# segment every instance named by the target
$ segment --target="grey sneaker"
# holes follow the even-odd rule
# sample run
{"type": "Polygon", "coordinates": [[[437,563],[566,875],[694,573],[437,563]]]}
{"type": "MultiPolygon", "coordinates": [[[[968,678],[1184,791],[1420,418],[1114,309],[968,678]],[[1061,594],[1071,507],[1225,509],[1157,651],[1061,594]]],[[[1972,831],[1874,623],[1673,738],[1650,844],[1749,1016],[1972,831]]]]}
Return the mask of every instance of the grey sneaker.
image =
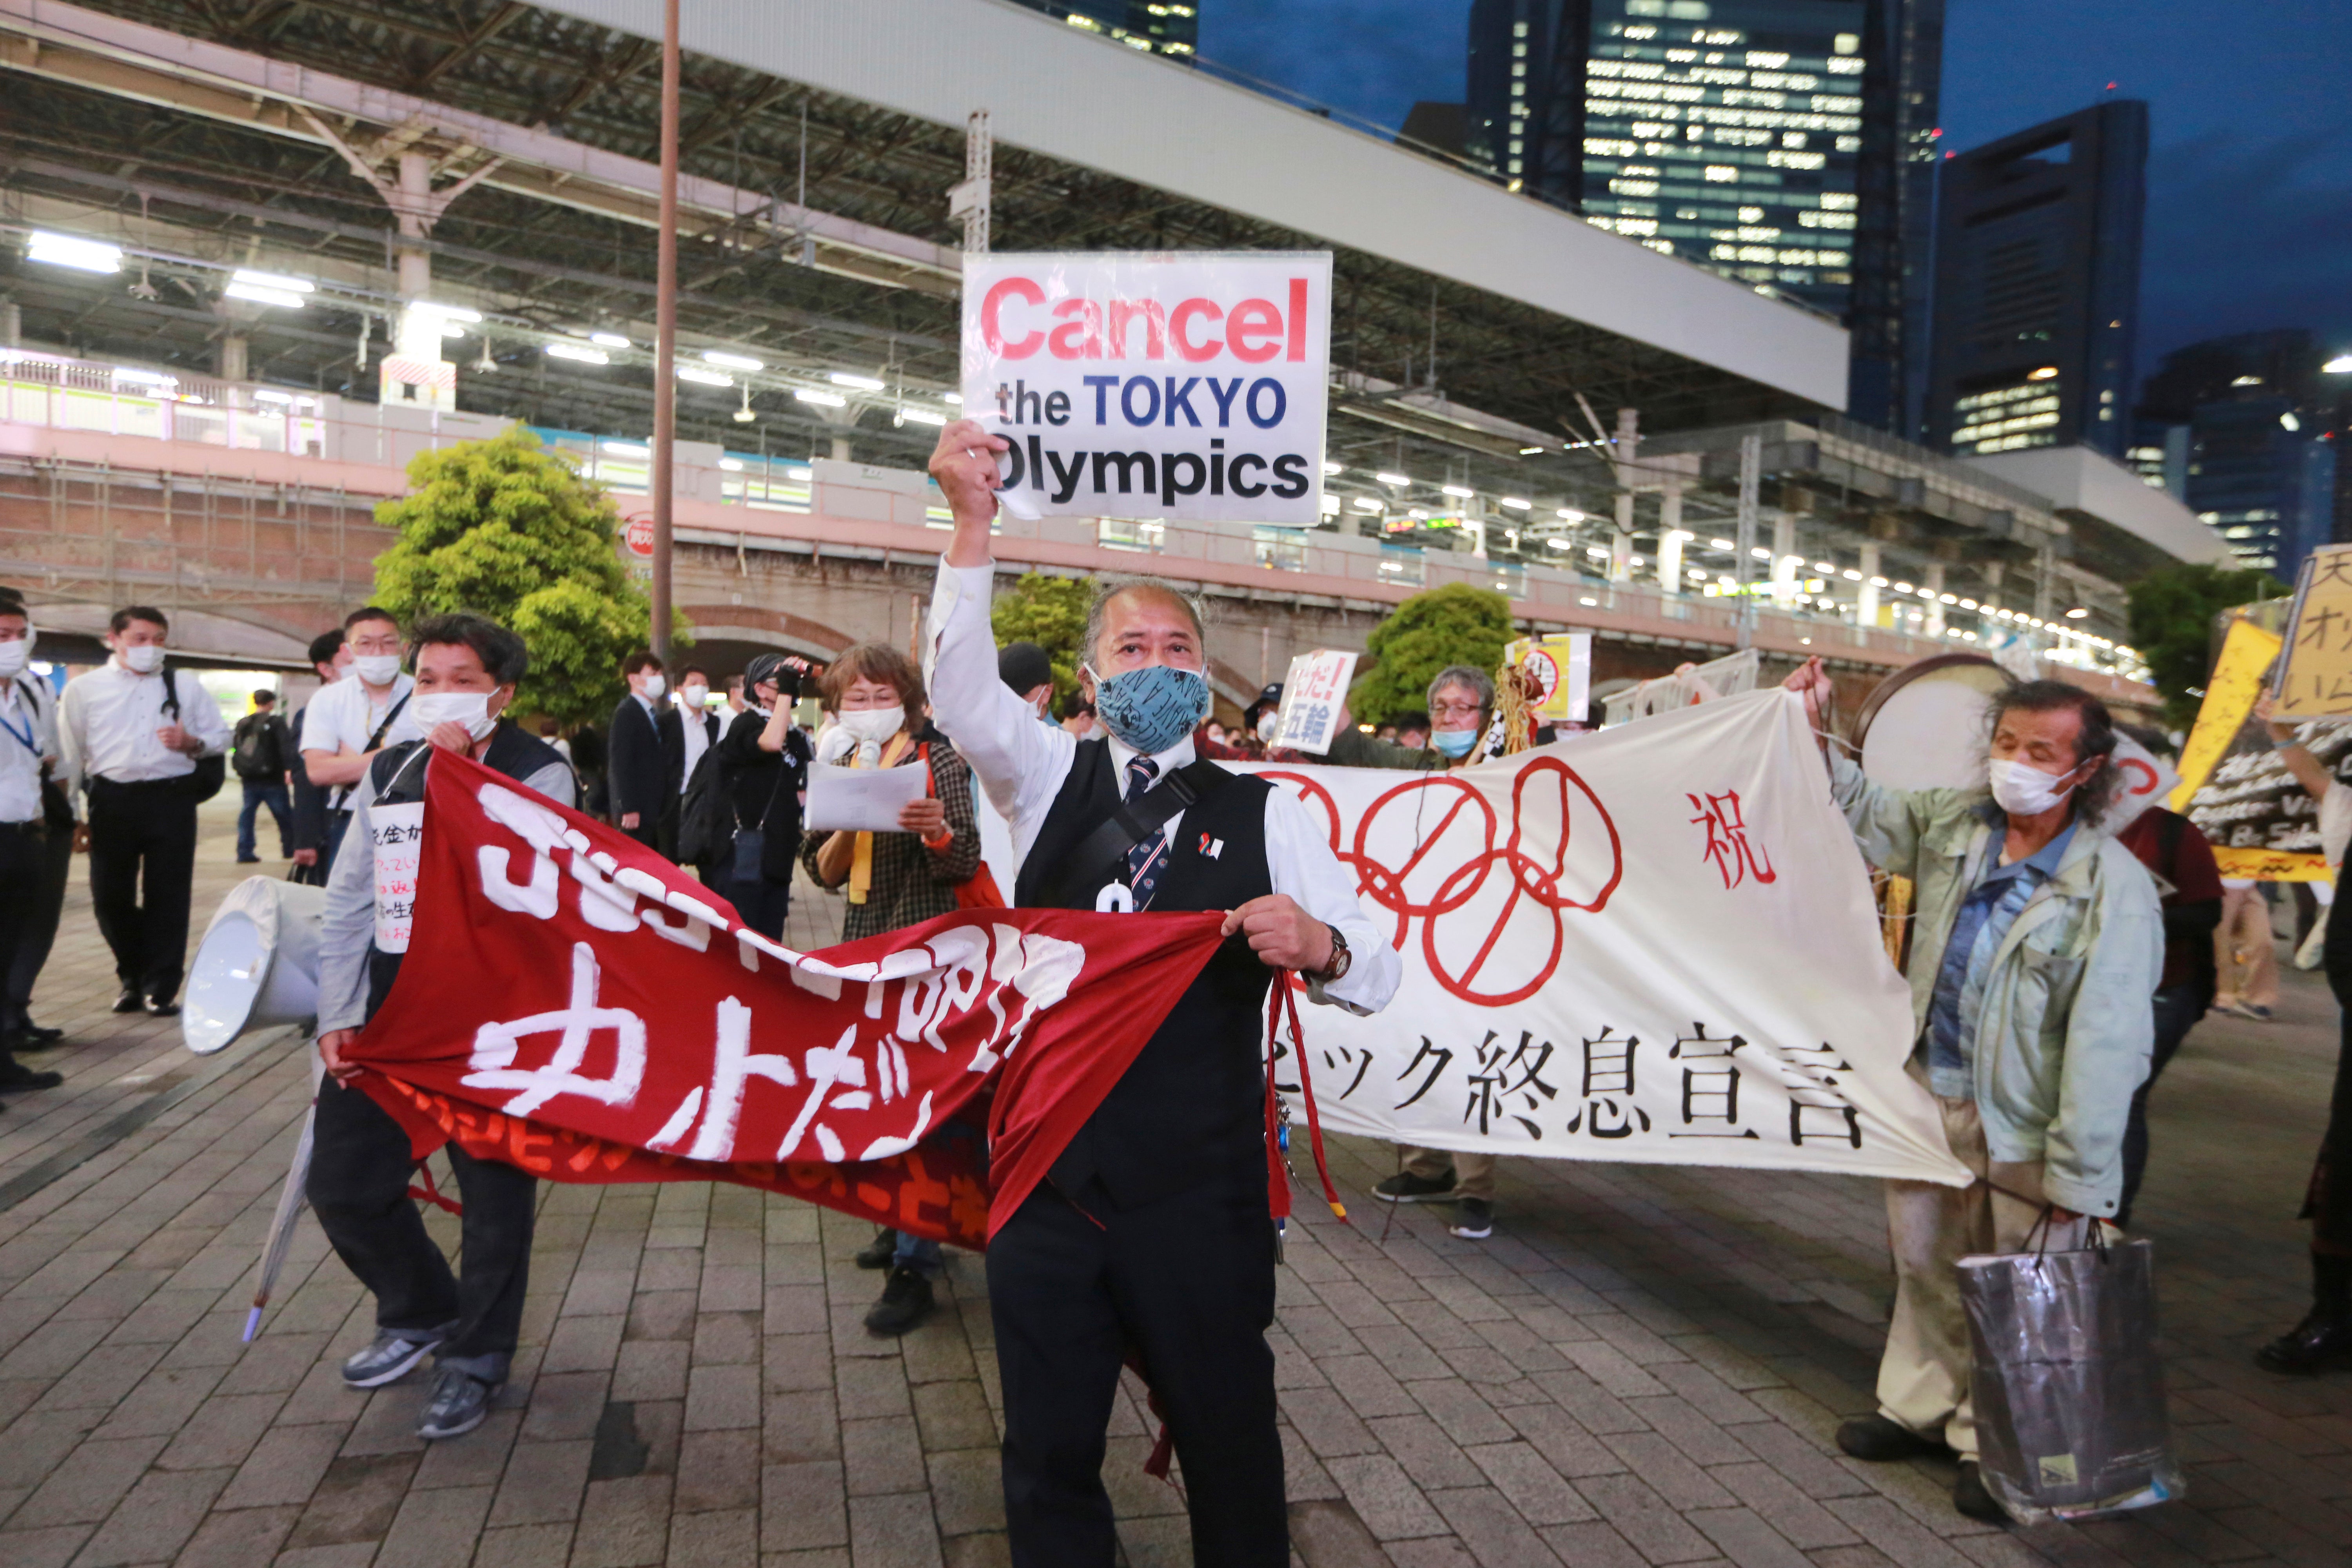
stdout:
{"type": "Polygon", "coordinates": [[[347,1386],[357,1389],[371,1389],[394,1382],[406,1374],[438,1346],[446,1335],[443,1331],[396,1331],[380,1330],[373,1342],[341,1363],[341,1377],[347,1386]]]}
{"type": "Polygon", "coordinates": [[[1466,1239],[1486,1239],[1492,1235],[1492,1210],[1489,1201],[1475,1198],[1464,1198],[1456,1205],[1455,1216],[1448,1228],[1453,1237],[1466,1239]]]}
{"type": "Polygon", "coordinates": [[[416,1427],[417,1436],[429,1441],[460,1436],[480,1426],[499,1388],[454,1367],[441,1368],[416,1427]]]}

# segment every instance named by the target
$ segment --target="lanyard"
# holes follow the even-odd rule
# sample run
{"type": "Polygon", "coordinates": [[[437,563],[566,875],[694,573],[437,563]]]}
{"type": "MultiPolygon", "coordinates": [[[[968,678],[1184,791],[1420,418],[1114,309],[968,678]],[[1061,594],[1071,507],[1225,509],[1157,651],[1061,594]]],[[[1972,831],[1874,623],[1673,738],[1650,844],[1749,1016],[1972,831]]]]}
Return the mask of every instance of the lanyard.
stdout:
{"type": "MultiPolygon", "coordinates": [[[[0,729],[16,739],[38,759],[40,752],[34,740],[34,714],[29,711],[26,713],[21,730],[8,721],[4,710],[0,712],[0,729]]],[[[13,707],[17,700],[12,696],[9,705],[13,707]]],[[[30,704],[27,700],[26,705],[29,710],[30,704]]]]}

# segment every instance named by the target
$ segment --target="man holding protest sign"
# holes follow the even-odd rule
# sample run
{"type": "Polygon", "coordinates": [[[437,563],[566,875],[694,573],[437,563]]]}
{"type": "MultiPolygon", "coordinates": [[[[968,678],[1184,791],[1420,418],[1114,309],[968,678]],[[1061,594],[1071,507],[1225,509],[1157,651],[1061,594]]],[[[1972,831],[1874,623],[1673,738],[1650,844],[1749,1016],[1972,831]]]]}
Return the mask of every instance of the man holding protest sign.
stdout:
{"type": "MultiPolygon", "coordinates": [[[[1909,1071],[1935,1093],[1951,1151],[1979,1180],[1962,1190],[1920,1181],[1890,1180],[1886,1193],[1898,1291],[1877,1385],[1880,1411],[1841,1426],[1839,1447],[1862,1460],[1895,1460],[1949,1448],[1960,1460],[1954,1506],[1970,1517],[1998,1521],[2007,1517],[1982,1482],[1970,1384],[1971,1347],[1956,1264],[1968,1253],[2022,1251],[2038,1231],[2052,1250],[2084,1247],[2089,1226],[2117,1212],[2124,1181],[2123,1142],[2133,1094],[2147,1075],[2164,935],[2156,887],[2143,865],[2101,825],[2115,789],[2115,731],[2105,705],[2066,683],[2036,679],[2008,689],[1991,700],[1990,797],[1973,790],[1887,790],[1822,742],[1834,795],[1868,861],[1917,885],[1910,972],[1916,1043],[1909,1071]]],[[[1783,683],[1801,694],[1816,731],[1832,681],[1816,657],[1783,683]]]]}
{"type": "Polygon", "coordinates": [[[319,1050],[327,1077],[319,1089],[308,1196],[337,1255],[377,1300],[377,1337],[341,1365],[346,1385],[365,1390],[395,1381],[436,1351],[439,1372],[416,1429],[426,1440],[455,1436],[479,1426],[506,1375],[519,1336],[535,1214],[536,1178],[509,1163],[476,1157],[453,1142],[446,1148],[463,1197],[463,1277],[454,1276],[409,1196],[410,1134],[352,1081],[361,1069],[342,1056],[389,995],[410,941],[423,824],[425,776],[435,748],[460,752],[564,805],[574,805],[574,775],[559,752],[501,718],[530,660],[520,637],[482,617],[461,614],[432,617],[413,630],[415,678],[409,710],[425,738],[379,751],[350,795],[349,852],[338,856],[329,886],[320,945],[319,1050]]]}
{"type": "Polygon", "coordinates": [[[1191,733],[1209,708],[1202,626],[1191,601],[1160,582],[1112,585],[1090,614],[1080,677],[1108,735],[1083,742],[1043,725],[998,677],[988,612],[994,570],[989,546],[1005,439],[961,419],[945,427],[930,465],[956,518],[932,603],[929,637],[937,712],[1008,825],[1021,862],[1014,905],[1165,911],[1224,909],[1227,941],[1051,1168],[1050,1178],[998,1229],[988,1254],[990,1295],[1004,1393],[1003,1486],[1013,1563],[1043,1568],[1108,1568],[1116,1552],[1111,1505],[1099,1474],[1121,1359],[1133,1345],[1166,1417],[1187,1485],[1195,1561],[1225,1568],[1281,1568],[1289,1559],[1272,1356],[1263,1336],[1272,1319],[1276,1238],[1268,1205],[1267,1091],[1260,1064],[1267,985],[1297,970],[1314,998],[1368,1014],[1387,1005],[1402,970],[1319,829],[1293,796],[1196,758],[1191,733]]]}

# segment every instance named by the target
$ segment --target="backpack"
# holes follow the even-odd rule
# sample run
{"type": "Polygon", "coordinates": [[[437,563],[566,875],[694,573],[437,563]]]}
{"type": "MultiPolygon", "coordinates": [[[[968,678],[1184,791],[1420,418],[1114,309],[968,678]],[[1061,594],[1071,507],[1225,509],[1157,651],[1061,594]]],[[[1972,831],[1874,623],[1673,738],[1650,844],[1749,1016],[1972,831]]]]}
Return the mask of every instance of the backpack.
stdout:
{"type": "Polygon", "coordinates": [[[274,726],[275,713],[256,712],[240,721],[235,737],[232,764],[241,780],[256,781],[269,779],[285,771],[274,726]]]}

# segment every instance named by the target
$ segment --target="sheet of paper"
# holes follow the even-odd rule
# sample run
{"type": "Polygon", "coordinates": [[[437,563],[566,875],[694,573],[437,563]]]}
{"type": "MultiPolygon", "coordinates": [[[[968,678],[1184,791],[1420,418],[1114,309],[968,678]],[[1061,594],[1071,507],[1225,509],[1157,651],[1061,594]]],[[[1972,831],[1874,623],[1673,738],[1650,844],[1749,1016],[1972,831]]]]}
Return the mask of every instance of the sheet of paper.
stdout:
{"type": "Polygon", "coordinates": [[[929,769],[919,763],[893,768],[859,769],[813,762],[805,807],[805,826],[812,831],[899,831],[899,814],[905,805],[924,796],[929,769]]]}
{"type": "Polygon", "coordinates": [[[1359,656],[1351,651],[1317,650],[1295,657],[1286,676],[1274,744],[1318,755],[1327,754],[1337,731],[1339,717],[1359,656]]]}

